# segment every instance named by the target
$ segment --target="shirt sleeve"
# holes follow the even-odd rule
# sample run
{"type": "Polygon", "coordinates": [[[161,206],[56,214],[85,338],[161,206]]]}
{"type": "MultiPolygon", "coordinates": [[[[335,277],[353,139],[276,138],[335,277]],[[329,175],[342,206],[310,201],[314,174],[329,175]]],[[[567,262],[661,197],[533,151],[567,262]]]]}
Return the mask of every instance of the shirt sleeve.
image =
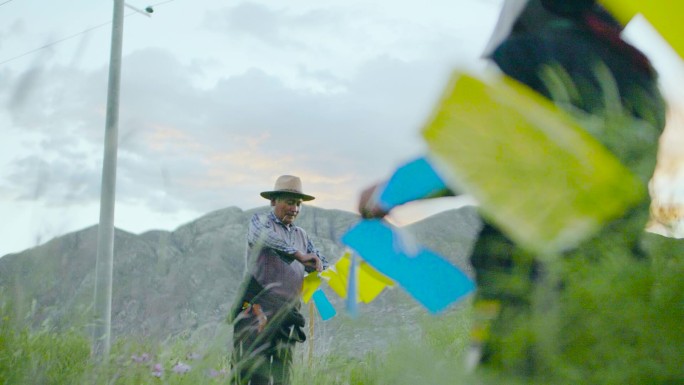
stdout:
{"type": "Polygon", "coordinates": [[[314,253],[318,256],[321,261],[323,265],[323,269],[327,269],[329,267],[329,263],[326,257],[319,252],[313,244],[311,240],[310,240],[307,235],[307,253],[314,253]]]}
{"type": "Polygon", "coordinates": [[[273,224],[267,217],[256,214],[252,217],[249,226],[247,240],[250,247],[264,247],[272,249],[282,258],[287,262],[291,262],[294,260],[293,256],[297,250],[277,233],[273,229],[273,224]]]}

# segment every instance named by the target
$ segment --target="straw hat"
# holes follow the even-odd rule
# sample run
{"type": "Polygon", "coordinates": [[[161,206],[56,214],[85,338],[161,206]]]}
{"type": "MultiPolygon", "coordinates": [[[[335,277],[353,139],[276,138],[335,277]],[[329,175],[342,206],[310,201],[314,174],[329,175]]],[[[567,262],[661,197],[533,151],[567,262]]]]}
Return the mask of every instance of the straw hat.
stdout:
{"type": "Polygon", "coordinates": [[[275,183],[274,189],[271,191],[266,191],[259,193],[262,197],[270,200],[275,198],[279,195],[291,195],[300,198],[304,201],[309,201],[315,199],[314,197],[303,193],[302,190],[302,183],[300,177],[289,175],[283,175],[278,177],[275,183]]]}

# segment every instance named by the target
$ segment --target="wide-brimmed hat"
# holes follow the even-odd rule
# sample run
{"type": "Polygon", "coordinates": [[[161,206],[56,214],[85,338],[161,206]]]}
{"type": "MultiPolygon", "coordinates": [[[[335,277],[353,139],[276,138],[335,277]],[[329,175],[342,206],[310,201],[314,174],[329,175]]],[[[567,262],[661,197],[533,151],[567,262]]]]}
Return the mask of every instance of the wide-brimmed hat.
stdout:
{"type": "Polygon", "coordinates": [[[314,197],[303,193],[302,188],[302,183],[300,177],[289,175],[283,175],[278,177],[275,183],[274,189],[271,191],[266,191],[259,193],[262,197],[270,200],[275,198],[280,195],[290,195],[298,197],[305,201],[315,200],[314,197]]]}

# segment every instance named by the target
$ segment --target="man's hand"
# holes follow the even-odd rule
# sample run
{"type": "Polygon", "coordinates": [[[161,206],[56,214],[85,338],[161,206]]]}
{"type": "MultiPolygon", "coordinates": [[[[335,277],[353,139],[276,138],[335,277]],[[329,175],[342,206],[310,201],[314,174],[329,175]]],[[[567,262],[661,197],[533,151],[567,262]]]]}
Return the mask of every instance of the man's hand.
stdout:
{"type": "Polygon", "coordinates": [[[253,312],[257,319],[258,327],[258,333],[260,333],[264,330],[267,323],[268,319],[266,315],[259,304],[253,304],[252,307],[253,312]]]}
{"type": "Polygon", "coordinates": [[[323,266],[322,262],[318,256],[314,253],[305,254],[298,251],[294,255],[295,259],[296,259],[306,267],[320,272],[323,270],[323,266]]]}
{"type": "Polygon", "coordinates": [[[375,200],[376,189],[380,188],[382,184],[378,184],[369,187],[361,192],[359,200],[358,210],[362,217],[367,219],[374,218],[380,218],[384,217],[387,213],[378,206],[375,200]]]}

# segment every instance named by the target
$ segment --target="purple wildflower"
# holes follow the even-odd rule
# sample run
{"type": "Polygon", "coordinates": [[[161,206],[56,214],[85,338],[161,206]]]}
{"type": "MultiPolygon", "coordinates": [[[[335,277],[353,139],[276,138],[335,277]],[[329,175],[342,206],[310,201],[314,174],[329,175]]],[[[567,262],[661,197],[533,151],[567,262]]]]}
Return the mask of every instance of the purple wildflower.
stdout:
{"type": "Polygon", "coordinates": [[[208,374],[210,378],[223,377],[226,373],[226,369],[221,369],[220,371],[214,370],[216,369],[211,369],[208,374]]]}
{"type": "Polygon", "coordinates": [[[150,356],[148,353],[144,353],[139,356],[137,355],[132,355],[131,358],[133,362],[140,363],[148,362],[150,360],[150,356]]]}
{"type": "Polygon", "coordinates": [[[178,374],[182,374],[186,373],[191,370],[191,366],[188,365],[181,362],[179,362],[172,368],[173,372],[174,372],[178,374]]]}
{"type": "Polygon", "coordinates": [[[156,377],[160,377],[163,375],[163,371],[164,371],[163,367],[159,362],[152,367],[152,375],[156,377]]]}

